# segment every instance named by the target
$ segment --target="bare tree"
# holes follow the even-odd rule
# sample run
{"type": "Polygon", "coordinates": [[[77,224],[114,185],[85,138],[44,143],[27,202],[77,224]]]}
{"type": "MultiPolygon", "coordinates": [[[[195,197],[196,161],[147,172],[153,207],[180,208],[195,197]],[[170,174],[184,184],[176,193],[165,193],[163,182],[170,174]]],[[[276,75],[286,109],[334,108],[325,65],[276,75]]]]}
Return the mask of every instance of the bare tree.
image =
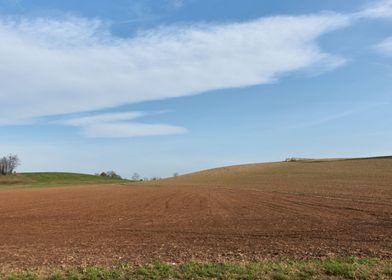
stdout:
{"type": "Polygon", "coordinates": [[[18,156],[16,155],[11,155],[4,157],[0,158],[0,175],[7,175],[12,174],[15,170],[20,164],[20,161],[18,156]]]}
{"type": "Polygon", "coordinates": [[[141,178],[139,174],[135,172],[135,174],[134,172],[131,178],[133,181],[140,181],[141,178]]]}

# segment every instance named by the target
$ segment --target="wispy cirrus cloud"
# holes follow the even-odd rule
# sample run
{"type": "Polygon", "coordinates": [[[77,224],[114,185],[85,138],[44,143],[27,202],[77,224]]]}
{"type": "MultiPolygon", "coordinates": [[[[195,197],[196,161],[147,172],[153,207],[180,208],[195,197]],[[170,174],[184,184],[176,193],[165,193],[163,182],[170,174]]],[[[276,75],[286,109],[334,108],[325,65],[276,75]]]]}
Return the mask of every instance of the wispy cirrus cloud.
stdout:
{"type": "Polygon", "coordinates": [[[388,56],[392,56],[392,37],[388,37],[390,38],[387,38],[383,41],[375,46],[374,47],[375,50],[383,54],[388,56]]]}
{"type": "MultiPolygon", "coordinates": [[[[384,0],[382,1],[378,1],[374,3],[370,4],[364,8],[361,12],[356,14],[360,17],[380,19],[392,19],[392,0],[384,0]]],[[[385,39],[381,42],[373,47],[374,50],[385,55],[390,56],[392,55],[392,37],[390,37],[385,39]]]]}
{"type": "Polygon", "coordinates": [[[124,138],[145,136],[169,135],[187,133],[186,129],[181,127],[165,124],[150,124],[135,122],[134,120],[143,116],[148,115],[148,113],[140,112],[122,112],[118,113],[111,113],[97,114],[88,116],[71,118],[55,122],[58,124],[79,127],[81,130],[84,136],[92,138],[124,138]]]}
{"type": "Polygon", "coordinates": [[[135,37],[127,39],[111,36],[108,26],[104,22],[77,18],[69,18],[61,20],[45,19],[26,19],[4,18],[0,20],[0,96],[2,100],[0,107],[0,119],[30,118],[48,115],[74,113],[118,106],[131,103],[191,95],[217,89],[248,86],[269,83],[275,80],[282,74],[318,65],[335,65],[341,58],[322,52],[316,43],[317,38],[325,33],[347,25],[348,21],[347,17],[336,14],[319,14],[310,16],[265,18],[249,22],[229,24],[213,24],[163,27],[141,33],[135,37]]]}
{"type": "Polygon", "coordinates": [[[136,119],[146,115],[145,113],[141,112],[120,112],[118,113],[111,113],[97,114],[88,116],[78,117],[71,118],[60,121],[58,121],[58,123],[67,125],[76,126],[84,126],[91,125],[99,123],[109,123],[121,121],[128,121],[136,119]]]}
{"type": "MultiPolygon", "coordinates": [[[[132,38],[119,38],[110,33],[110,24],[105,21],[71,17],[61,19],[6,17],[0,18],[0,96],[0,118],[3,123],[14,123],[46,116],[93,111],[139,102],[194,95],[217,89],[236,88],[270,83],[278,80],[281,75],[310,68],[331,70],[345,63],[345,59],[323,51],[316,41],[324,34],[351,25],[355,19],[386,16],[391,1],[383,1],[381,6],[369,7],[360,16],[352,14],[324,13],[300,16],[283,16],[267,17],[246,22],[221,24],[214,23],[166,26],[140,32],[132,38]]],[[[112,122],[104,121],[105,125],[84,127],[89,135],[102,135],[97,131],[110,130],[107,124],[112,124],[112,135],[119,135],[116,131],[124,130],[131,131],[142,130],[141,125],[125,128],[124,124],[114,126],[112,122]]],[[[177,128],[160,125],[156,126],[149,125],[145,131],[149,129],[162,133],[165,129],[174,133],[177,128]]]]}
{"type": "Polygon", "coordinates": [[[114,123],[102,123],[85,126],[82,131],[83,135],[87,137],[94,138],[125,138],[147,136],[172,135],[185,133],[188,131],[184,128],[165,124],[154,124],[134,123],[130,123],[116,122],[114,123]]]}
{"type": "Polygon", "coordinates": [[[353,15],[357,17],[368,18],[391,18],[392,16],[392,0],[383,0],[381,1],[374,1],[371,3],[365,6],[362,10],[357,13],[353,15]]]}

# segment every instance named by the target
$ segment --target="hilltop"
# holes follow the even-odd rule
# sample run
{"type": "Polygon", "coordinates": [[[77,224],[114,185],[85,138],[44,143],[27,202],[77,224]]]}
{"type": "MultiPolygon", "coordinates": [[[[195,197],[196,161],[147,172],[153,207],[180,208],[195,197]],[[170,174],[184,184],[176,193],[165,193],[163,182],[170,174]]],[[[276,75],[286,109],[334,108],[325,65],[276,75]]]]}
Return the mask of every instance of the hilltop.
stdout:
{"type": "Polygon", "coordinates": [[[383,185],[392,183],[392,156],[386,156],[384,157],[358,158],[336,159],[309,159],[285,162],[280,162],[249,164],[216,168],[167,179],[156,182],[159,185],[192,186],[221,186],[241,188],[246,187],[250,187],[270,191],[276,191],[281,190],[292,191],[296,188],[321,191],[324,189],[334,189],[336,186],[350,188],[364,186],[369,184],[369,187],[379,184],[383,185]]]}

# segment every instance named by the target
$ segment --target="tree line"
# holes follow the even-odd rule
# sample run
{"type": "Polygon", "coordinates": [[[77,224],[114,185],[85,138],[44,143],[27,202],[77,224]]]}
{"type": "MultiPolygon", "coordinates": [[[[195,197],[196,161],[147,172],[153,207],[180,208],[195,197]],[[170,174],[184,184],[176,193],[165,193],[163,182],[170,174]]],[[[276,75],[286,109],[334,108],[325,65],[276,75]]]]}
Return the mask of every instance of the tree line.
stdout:
{"type": "Polygon", "coordinates": [[[1,159],[0,157],[0,175],[9,175],[14,173],[16,168],[20,165],[20,161],[18,156],[16,155],[11,155],[7,156],[3,156],[1,159]]]}
{"type": "MultiPolygon", "coordinates": [[[[135,182],[142,181],[155,181],[160,180],[163,178],[157,177],[148,178],[146,177],[142,178],[139,174],[135,172],[130,179],[130,180],[135,182]]],[[[114,171],[105,171],[107,172],[95,173],[96,176],[107,177],[118,179],[124,179],[114,171]]],[[[177,172],[173,174],[173,177],[177,177],[180,175],[177,172]]]]}

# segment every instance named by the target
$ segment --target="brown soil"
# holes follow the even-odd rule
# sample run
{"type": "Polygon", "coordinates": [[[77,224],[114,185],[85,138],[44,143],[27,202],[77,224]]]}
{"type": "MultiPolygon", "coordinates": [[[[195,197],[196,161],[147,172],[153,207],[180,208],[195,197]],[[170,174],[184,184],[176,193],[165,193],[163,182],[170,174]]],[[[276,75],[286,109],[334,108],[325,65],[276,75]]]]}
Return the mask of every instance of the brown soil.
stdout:
{"type": "Polygon", "coordinates": [[[133,263],[197,261],[251,261],[269,258],[320,258],[334,256],[354,256],[392,258],[392,159],[382,159],[300,163],[278,163],[240,166],[213,170],[154,183],[128,185],[88,186],[0,191],[0,267],[23,268],[69,265],[107,265],[129,262],[133,263]]]}

